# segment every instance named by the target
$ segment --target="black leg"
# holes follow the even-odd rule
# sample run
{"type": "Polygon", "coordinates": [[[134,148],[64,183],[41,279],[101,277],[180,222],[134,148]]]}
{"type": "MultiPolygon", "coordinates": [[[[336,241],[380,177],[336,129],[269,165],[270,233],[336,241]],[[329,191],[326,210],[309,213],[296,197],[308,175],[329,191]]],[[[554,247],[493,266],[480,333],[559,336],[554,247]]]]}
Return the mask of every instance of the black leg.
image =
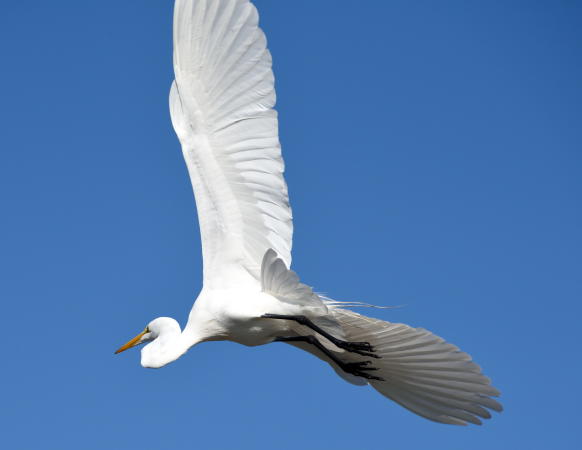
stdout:
{"type": "Polygon", "coordinates": [[[274,319],[289,320],[294,321],[311,329],[324,337],[338,347],[348,351],[372,358],[380,358],[375,354],[373,353],[374,349],[368,342],[354,342],[344,341],[336,338],[315,324],[305,316],[297,315],[266,314],[260,317],[274,319]]]}
{"type": "Polygon", "coordinates": [[[353,375],[373,380],[384,381],[382,378],[369,374],[368,372],[378,370],[377,368],[369,367],[372,361],[366,361],[349,363],[345,363],[332,352],[322,345],[316,337],[311,335],[309,336],[283,337],[279,337],[275,339],[275,342],[305,342],[313,345],[316,347],[326,355],[340,367],[344,371],[353,375]]]}

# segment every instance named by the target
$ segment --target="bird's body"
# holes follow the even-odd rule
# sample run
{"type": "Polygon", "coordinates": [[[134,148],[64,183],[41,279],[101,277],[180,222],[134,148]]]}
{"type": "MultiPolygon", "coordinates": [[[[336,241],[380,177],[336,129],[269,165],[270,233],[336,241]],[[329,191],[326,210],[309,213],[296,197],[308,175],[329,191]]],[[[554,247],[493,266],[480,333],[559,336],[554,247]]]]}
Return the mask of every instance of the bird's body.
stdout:
{"type": "Polygon", "coordinates": [[[196,344],[207,341],[228,340],[249,346],[264,345],[275,341],[288,343],[307,351],[329,363],[338,374],[351,383],[361,385],[370,384],[379,392],[418,414],[434,421],[453,424],[480,423],[479,417],[490,418],[489,409],[500,411],[502,406],[490,397],[500,395],[467,354],[426,330],[365,317],[344,308],[351,305],[332,301],[315,293],[290,270],[293,226],[279,142],[273,74],[265,37],[259,27],[257,9],[247,0],[176,0],[174,20],[174,63],[175,79],[170,92],[170,111],[174,128],[179,138],[194,190],[202,238],[204,267],[203,286],[183,331],[174,319],[162,317],[151,322],[142,333],[122,347],[119,352],[141,343],[149,343],[142,350],[142,366],[157,368],[175,360],[196,344]]]}
{"type": "Polygon", "coordinates": [[[260,317],[268,312],[280,314],[290,314],[285,311],[284,304],[271,295],[260,291],[215,290],[207,292],[203,291],[196,301],[191,313],[186,329],[204,330],[203,334],[198,333],[197,338],[204,341],[211,340],[227,340],[248,346],[264,345],[273,341],[273,339],[289,331],[289,324],[283,321],[265,320],[260,317]]]}

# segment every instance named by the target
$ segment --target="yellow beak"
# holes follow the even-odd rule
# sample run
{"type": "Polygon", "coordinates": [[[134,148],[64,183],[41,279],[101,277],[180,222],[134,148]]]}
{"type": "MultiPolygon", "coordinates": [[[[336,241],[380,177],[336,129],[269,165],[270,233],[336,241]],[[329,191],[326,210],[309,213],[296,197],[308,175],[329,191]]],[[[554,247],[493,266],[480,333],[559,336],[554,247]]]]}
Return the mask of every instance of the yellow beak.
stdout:
{"type": "Polygon", "coordinates": [[[147,327],[146,329],[125,344],[117,350],[116,349],[115,354],[121,353],[122,352],[139,344],[142,337],[148,332],[147,327]]]}

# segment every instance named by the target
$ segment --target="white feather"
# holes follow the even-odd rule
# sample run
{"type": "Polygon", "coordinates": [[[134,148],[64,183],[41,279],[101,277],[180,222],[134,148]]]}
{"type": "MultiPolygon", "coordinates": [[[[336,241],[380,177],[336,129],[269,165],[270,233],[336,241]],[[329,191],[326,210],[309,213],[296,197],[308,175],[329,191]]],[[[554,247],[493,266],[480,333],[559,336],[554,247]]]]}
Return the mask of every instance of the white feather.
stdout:
{"type": "Polygon", "coordinates": [[[263,292],[269,293],[281,301],[287,303],[294,305],[298,305],[303,307],[303,314],[307,314],[314,319],[319,318],[329,312],[325,302],[308,286],[300,282],[299,278],[295,272],[287,268],[284,263],[272,249],[269,249],[264,256],[261,269],[261,283],[263,292]]]}
{"type": "MultiPolygon", "coordinates": [[[[481,374],[481,368],[471,361],[471,357],[443,339],[422,328],[413,328],[403,324],[396,324],[364,316],[345,309],[330,308],[331,315],[339,322],[347,341],[362,341],[371,343],[379,359],[371,359],[372,365],[378,369],[372,373],[385,381],[370,380],[370,383],[377,391],[415,413],[437,422],[463,425],[467,422],[481,424],[480,418],[491,418],[486,408],[501,412],[502,406],[492,398],[499,395],[499,391],[491,386],[489,378],[481,374]]],[[[347,361],[361,361],[367,358],[346,351],[341,357],[347,361]]]]}
{"type": "Polygon", "coordinates": [[[206,287],[231,288],[259,283],[261,258],[269,248],[273,248],[288,268],[291,264],[292,216],[283,174],[284,167],[278,137],[277,113],[273,108],[276,100],[270,57],[263,32],[258,28],[258,15],[253,5],[243,0],[178,0],[175,7],[174,46],[175,79],[170,94],[170,108],[173,124],[182,146],[195,194],[201,231],[204,263],[204,283],[206,287]]]}

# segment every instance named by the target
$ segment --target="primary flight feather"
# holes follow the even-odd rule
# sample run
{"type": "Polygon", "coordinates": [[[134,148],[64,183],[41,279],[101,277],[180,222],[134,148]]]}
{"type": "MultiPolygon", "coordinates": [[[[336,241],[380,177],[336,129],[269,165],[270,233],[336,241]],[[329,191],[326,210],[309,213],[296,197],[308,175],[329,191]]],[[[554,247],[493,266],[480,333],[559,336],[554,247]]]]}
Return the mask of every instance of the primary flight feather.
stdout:
{"type": "Polygon", "coordinates": [[[251,346],[284,341],[305,350],[328,362],[337,373],[352,384],[369,384],[377,391],[415,413],[433,421],[452,424],[481,423],[480,418],[490,418],[490,410],[501,411],[501,405],[494,399],[499,393],[467,354],[426,330],[369,318],[341,307],[346,306],[317,295],[290,270],[293,225],[280,148],[271,58],[255,7],[247,0],[176,0],[174,15],[174,80],[170,92],[170,109],[173,126],[180,140],[194,191],[200,225],[204,266],[203,287],[190,313],[188,322],[183,331],[174,319],[163,317],[154,320],[137,336],[119,349],[117,353],[139,344],[148,343],[142,350],[141,364],[145,367],[159,368],[175,360],[197,343],[215,340],[229,340],[251,346]]]}

